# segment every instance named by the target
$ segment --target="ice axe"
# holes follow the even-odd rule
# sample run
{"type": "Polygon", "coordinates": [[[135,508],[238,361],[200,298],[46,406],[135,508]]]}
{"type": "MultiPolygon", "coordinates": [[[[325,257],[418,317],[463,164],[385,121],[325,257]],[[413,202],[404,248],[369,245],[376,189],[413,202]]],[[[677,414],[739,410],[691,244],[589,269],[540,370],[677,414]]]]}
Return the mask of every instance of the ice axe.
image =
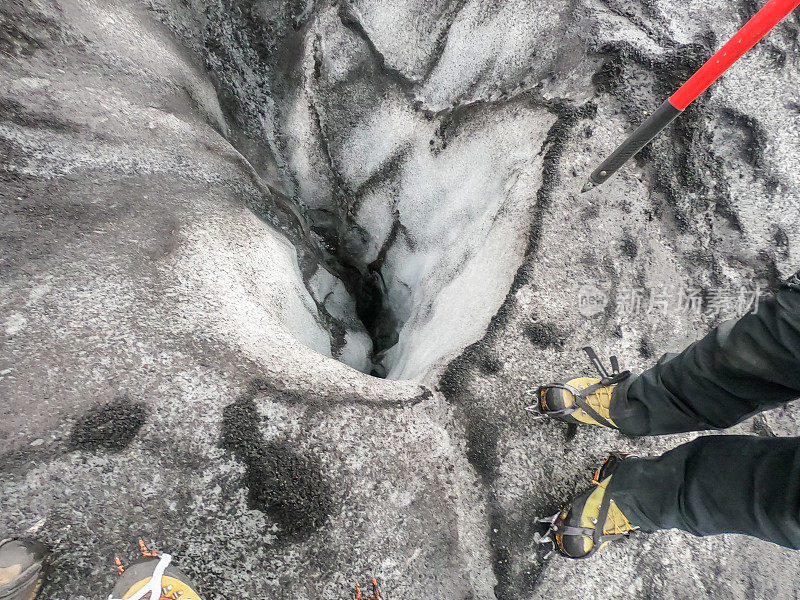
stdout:
{"type": "Polygon", "coordinates": [[[689,104],[693,101],[713,83],[732,65],[800,4],[800,0],[769,0],[741,29],[706,62],[611,154],[592,172],[581,191],[585,192],[605,182],[625,163],[645,146],[663,129],[686,109],[689,104]]]}

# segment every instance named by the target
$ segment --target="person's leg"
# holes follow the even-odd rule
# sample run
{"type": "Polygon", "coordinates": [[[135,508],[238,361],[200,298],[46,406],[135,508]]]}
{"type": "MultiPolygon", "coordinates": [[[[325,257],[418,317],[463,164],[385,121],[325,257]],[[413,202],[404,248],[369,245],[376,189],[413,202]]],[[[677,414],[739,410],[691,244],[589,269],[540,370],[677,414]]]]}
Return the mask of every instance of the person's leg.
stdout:
{"type": "Polygon", "coordinates": [[[610,416],[621,431],[630,435],[653,435],[729,427],[760,411],[776,406],[800,396],[800,272],[783,285],[774,297],[761,301],[757,312],[748,314],[736,321],[725,322],[679,354],[664,356],[657,365],[637,377],[626,380],[615,388],[610,406],[610,416]]]}
{"type": "Polygon", "coordinates": [[[723,533],[737,533],[753,536],[795,549],[800,549],[800,438],[763,438],[752,436],[715,435],[701,437],[655,458],[628,458],[617,467],[606,491],[631,523],[644,531],[677,528],[700,536],[723,533]]]}

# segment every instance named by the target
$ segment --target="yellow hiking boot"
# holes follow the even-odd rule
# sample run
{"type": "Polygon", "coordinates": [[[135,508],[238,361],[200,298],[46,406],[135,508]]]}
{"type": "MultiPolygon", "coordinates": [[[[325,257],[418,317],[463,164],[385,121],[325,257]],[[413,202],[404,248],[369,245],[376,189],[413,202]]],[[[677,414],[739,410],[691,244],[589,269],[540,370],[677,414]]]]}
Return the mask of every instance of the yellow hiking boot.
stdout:
{"type": "Polygon", "coordinates": [[[548,535],[537,541],[559,551],[562,555],[572,558],[587,558],[612,541],[628,535],[635,529],[606,491],[616,468],[627,455],[620,453],[613,453],[596,472],[592,482],[593,486],[577,496],[561,511],[546,521],[551,523],[548,535]]]}
{"type": "Polygon", "coordinates": [[[117,557],[116,562],[120,576],[108,600],[140,600],[146,598],[150,600],[202,600],[195,587],[184,573],[170,564],[172,556],[166,553],[148,551],[142,540],[139,544],[143,558],[123,568],[121,561],[117,557]]]}
{"type": "Polygon", "coordinates": [[[525,408],[538,415],[551,417],[568,423],[587,424],[612,428],[618,428],[610,416],[610,406],[614,390],[617,384],[630,376],[630,371],[620,372],[616,356],[611,357],[612,372],[608,372],[590,346],[583,349],[601,376],[600,378],[586,377],[573,378],[565,382],[553,383],[539,387],[535,392],[535,403],[525,408]]]}

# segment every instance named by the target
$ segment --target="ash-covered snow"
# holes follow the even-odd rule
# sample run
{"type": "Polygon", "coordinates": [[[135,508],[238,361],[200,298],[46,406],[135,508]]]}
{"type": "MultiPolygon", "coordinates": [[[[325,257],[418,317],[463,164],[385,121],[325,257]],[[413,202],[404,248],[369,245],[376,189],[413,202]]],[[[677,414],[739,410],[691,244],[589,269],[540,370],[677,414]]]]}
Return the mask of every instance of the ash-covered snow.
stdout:
{"type": "MultiPolygon", "coordinates": [[[[707,293],[773,283],[800,268],[800,95],[797,15],[792,15],[609,183],[586,195],[577,192],[595,165],[758,8],[753,4],[618,0],[554,2],[464,0],[445,2],[354,0],[5,0],[0,6],[0,274],[0,395],[4,400],[0,425],[0,537],[18,533],[45,516],[40,536],[56,553],[43,598],[102,598],[112,586],[114,553],[132,559],[137,537],[172,553],[208,598],[347,598],[375,575],[386,598],[578,598],[797,597],[800,556],[767,543],[730,535],[700,540],[676,531],[635,537],[586,561],[542,560],[533,543],[532,519],[547,515],[587,484],[589,470],[612,448],[658,454],[695,435],[640,439],[528,419],[525,390],[576,373],[589,374],[579,347],[590,344],[636,372],[697,338],[728,314],[626,310],[625,288],[694,287],[707,293]],[[589,319],[579,313],[577,293],[592,284],[608,295],[606,309],[589,319]]],[[[800,413],[792,404],[737,426],[737,433],[796,436],[800,413]]]]}

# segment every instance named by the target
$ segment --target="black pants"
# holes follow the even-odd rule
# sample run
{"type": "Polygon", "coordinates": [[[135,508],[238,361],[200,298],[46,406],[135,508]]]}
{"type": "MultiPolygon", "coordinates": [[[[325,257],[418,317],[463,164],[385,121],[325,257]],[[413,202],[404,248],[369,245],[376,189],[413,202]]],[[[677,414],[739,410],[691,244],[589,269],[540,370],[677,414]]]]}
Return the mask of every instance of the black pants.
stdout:
{"type": "MultiPolygon", "coordinates": [[[[784,284],[775,296],[761,302],[757,312],[721,325],[679,354],[664,356],[655,367],[615,388],[610,417],[628,435],[653,435],[729,427],[758,412],[800,397],[800,272],[784,284]]],[[[800,548],[800,439],[718,435],[702,437],[655,458],[632,458],[623,463],[613,477],[609,491],[630,522],[646,531],[675,527],[699,535],[739,533],[755,536],[787,547],[800,548]]]]}

